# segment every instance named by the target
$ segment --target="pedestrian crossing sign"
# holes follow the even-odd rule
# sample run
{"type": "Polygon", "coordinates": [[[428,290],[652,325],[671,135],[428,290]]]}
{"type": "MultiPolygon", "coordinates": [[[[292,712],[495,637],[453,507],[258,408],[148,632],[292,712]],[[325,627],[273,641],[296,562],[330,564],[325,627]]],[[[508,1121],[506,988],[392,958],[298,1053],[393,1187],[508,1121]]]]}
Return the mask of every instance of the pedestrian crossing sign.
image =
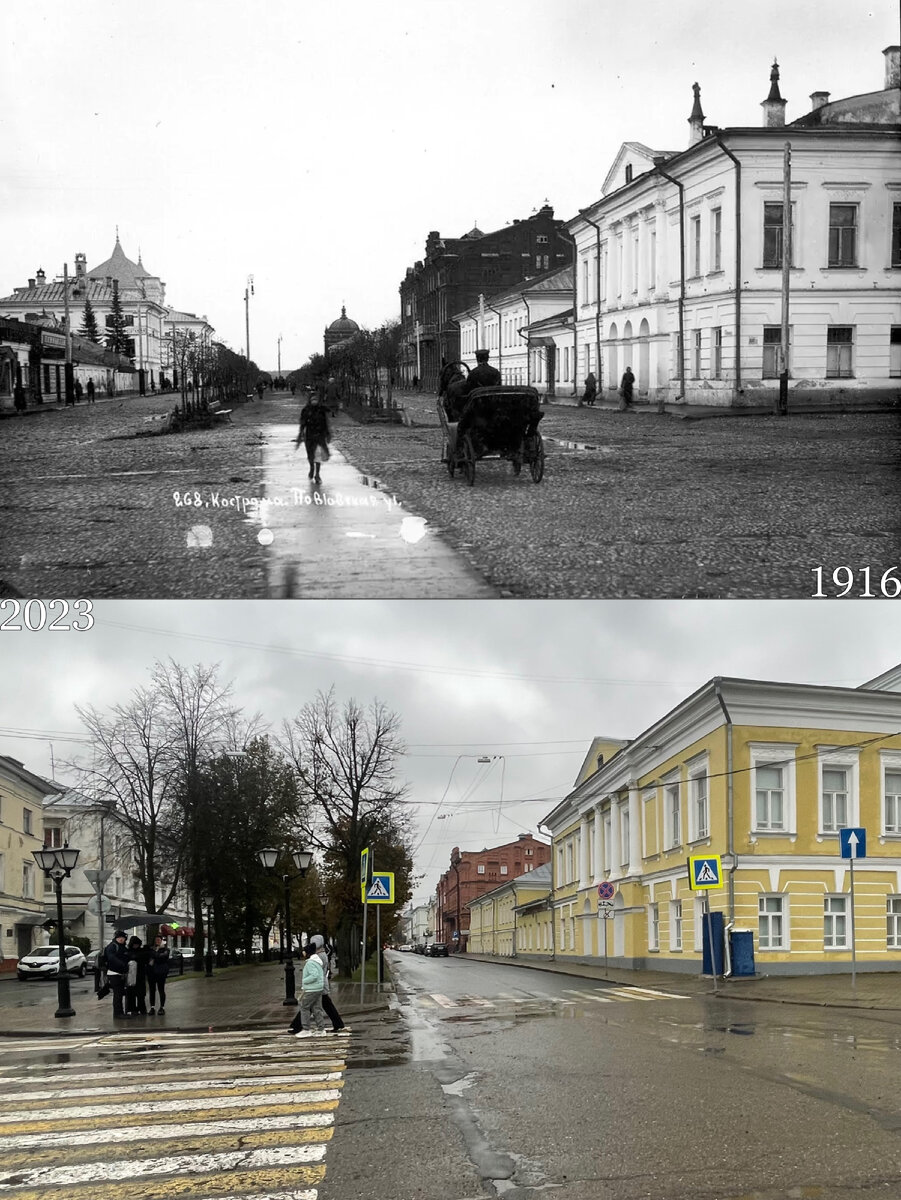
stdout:
{"type": "Polygon", "coordinates": [[[721,860],[719,855],[705,855],[701,856],[692,856],[688,858],[689,878],[689,885],[692,890],[708,890],[719,889],[723,887],[723,880],[721,860]]]}
{"type": "Polygon", "coordinates": [[[393,904],[395,891],[394,884],[394,872],[373,871],[371,882],[365,894],[365,899],[367,903],[393,904]]]}

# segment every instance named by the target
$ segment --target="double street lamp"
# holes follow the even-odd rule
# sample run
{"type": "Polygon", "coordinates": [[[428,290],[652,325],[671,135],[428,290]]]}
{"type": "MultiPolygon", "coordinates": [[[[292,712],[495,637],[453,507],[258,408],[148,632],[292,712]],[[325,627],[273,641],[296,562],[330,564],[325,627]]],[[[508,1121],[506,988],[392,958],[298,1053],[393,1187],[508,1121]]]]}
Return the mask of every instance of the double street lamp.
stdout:
{"type": "Polygon", "coordinates": [[[80,853],[79,849],[70,848],[67,843],[62,847],[47,847],[32,852],[37,864],[47,877],[53,879],[56,893],[57,911],[57,928],[59,959],[57,979],[58,995],[58,1006],[54,1015],[59,1018],[75,1016],[75,1011],[71,1006],[69,980],[67,967],[63,920],[62,893],[62,879],[70,876],[76,865],[80,853]]]}
{"type": "Polygon", "coordinates": [[[278,861],[282,854],[282,850],[275,848],[259,850],[259,859],[266,870],[274,874],[282,873],[284,888],[284,907],[287,949],[288,953],[285,962],[285,993],[284,1006],[296,1006],[298,1002],[295,993],[295,977],[293,956],[293,942],[290,907],[290,884],[299,878],[303,878],[311,864],[313,856],[310,851],[298,850],[291,854],[297,873],[283,873],[276,870],[278,861]]]}
{"type": "Polygon", "coordinates": [[[326,924],[326,913],[328,901],[328,893],[324,887],[319,890],[319,901],[322,908],[323,918],[322,936],[323,936],[324,945],[328,945],[328,938],[326,924]]]}

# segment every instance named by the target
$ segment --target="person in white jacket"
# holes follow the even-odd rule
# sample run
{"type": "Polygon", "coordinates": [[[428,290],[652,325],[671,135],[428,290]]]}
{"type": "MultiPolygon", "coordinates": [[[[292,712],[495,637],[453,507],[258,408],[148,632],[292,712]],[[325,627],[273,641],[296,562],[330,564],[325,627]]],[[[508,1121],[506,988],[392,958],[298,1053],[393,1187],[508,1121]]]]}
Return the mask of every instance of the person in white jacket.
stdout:
{"type": "Polygon", "coordinates": [[[312,944],[308,942],[303,951],[306,961],[303,968],[299,1015],[301,1020],[302,1028],[295,1036],[302,1038],[325,1035],[325,1017],[321,1003],[325,980],[322,962],[312,944]]]}

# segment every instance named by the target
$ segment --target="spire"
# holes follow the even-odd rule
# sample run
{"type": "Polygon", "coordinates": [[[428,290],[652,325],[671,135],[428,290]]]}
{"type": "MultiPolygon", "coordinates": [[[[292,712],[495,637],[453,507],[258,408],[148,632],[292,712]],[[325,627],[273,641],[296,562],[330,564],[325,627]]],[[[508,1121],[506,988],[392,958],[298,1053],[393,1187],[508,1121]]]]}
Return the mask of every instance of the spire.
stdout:
{"type": "Polygon", "coordinates": [[[703,139],[704,114],[701,107],[700,98],[700,85],[696,82],[692,85],[694,95],[692,111],[688,120],[690,127],[690,145],[694,145],[703,139]]]}
{"type": "Polygon", "coordinates": [[[341,312],[341,317],[342,319],[346,319],[346,307],[343,303],[342,305],[341,312]]]}
{"type": "Polygon", "coordinates": [[[764,127],[781,127],[785,125],[785,114],[786,102],[781,96],[779,86],[779,69],[778,62],[774,60],[770,76],[770,90],[766,100],[762,102],[764,127]]]}
{"type": "Polygon", "coordinates": [[[769,101],[783,101],[779,89],[779,80],[780,76],[778,63],[774,58],[774,61],[770,76],[771,82],[770,90],[767,99],[769,101]]]}

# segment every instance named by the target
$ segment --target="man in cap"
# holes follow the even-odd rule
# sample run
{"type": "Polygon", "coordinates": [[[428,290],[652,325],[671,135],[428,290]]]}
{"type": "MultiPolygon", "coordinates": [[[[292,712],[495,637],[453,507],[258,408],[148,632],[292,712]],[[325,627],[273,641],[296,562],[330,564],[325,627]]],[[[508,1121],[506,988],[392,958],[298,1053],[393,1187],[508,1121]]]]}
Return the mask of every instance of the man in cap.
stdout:
{"type": "Polygon", "coordinates": [[[105,948],[104,955],[107,972],[107,983],[113,994],[113,1018],[124,1018],[130,1014],[125,1013],[123,1003],[127,981],[129,958],[126,943],[128,934],[123,930],[115,930],[113,941],[105,948]]]}
{"type": "Polygon", "coordinates": [[[500,372],[489,364],[490,355],[488,349],[478,349],[476,353],[477,365],[470,373],[461,391],[461,395],[466,396],[477,387],[494,386],[501,384],[501,377],[500,372]]]}

